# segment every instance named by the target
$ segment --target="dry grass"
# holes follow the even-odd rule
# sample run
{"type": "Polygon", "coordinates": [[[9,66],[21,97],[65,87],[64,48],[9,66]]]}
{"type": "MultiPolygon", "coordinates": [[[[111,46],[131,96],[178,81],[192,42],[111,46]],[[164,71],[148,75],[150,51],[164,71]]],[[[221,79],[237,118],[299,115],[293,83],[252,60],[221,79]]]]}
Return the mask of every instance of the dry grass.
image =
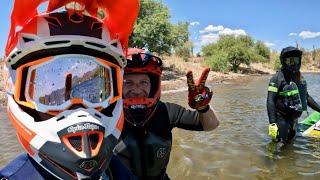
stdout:
{"type": "Polygon", "coordinates": [[[4,63],[1,59],[0,61],[0,106],[2,106],[6,103],[5,90],[5,86],[4,73],[4,69],[3,71],[4,65],[4,63]]]}
{"type": "Polygon", "coordinates": [[[186,62],[182,58],[174,56],[168,56],[163,58],[165,70],[169,68],[169,71],[171,68],[171,70],[173,69],[179,72],[184,76],[189,70],[193,71],[194,75],[196,76],[200,74],[202,72],[198,72],[205,68],[201,63],[202,59],[193,59],[193,58],[186,62]]]}
{"type": "Polygon", "coordinates": [[[302,68],[301,66],[302,71],[313,72],[319,72],[320,70],[320,49],[318,49],[315,54],[315,58],[312,51],[308,52],[305,52],[303,56],[302,63],[302,68]]]}

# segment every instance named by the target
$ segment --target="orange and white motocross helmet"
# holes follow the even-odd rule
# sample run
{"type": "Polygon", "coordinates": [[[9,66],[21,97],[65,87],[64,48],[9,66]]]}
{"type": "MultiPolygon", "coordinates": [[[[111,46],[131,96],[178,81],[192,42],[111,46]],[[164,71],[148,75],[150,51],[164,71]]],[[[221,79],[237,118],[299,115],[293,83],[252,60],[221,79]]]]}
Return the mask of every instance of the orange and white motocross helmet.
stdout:
{"type": "Polygon", "coordinates": [[[134,48],[129,48],[127,56],[127,65],[124,69],[124,75],[131,74],[146,74],[149,76],[151,84],[151,89],[148,97],[144,98],[145,97],[124,98],[124,106],[125,120],[134,126],[141,127],[145,125],[155,112],[157,106],[160,99],[161,91],[161,86],[162,64],[162,60],[158,57],[153,55],[153,54],[142,49],[134,48]]]}
{"type": "Polygon", "coordinates": [[[124,120],[122,94],[123,69],[126,64],[126,59],[124,53],[127,49],[128,38],[138,14],[139,4],[138,0],[35,0],[15,0],[11,18],[11,27],[5,51],[6,68],[7,76],[8,116],[16,130],[18,138],[23,147],[34,160],[49,172],[60,179],[71,179],[96,178],[103,176],[111,158],[113,149],[116,144],[122,130],[124,120]],[[37,9],[42,3],[47,3],[47,11],[38,14],[37,9]],[[106,18],[102,20],[97,18],[98,10],[104,13],[106,18]]]}

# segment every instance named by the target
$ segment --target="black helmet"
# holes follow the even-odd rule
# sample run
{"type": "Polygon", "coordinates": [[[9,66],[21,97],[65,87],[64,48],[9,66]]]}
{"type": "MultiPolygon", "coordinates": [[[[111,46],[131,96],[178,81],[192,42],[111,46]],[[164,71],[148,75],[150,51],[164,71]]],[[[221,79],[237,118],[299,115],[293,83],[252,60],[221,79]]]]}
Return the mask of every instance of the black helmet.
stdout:
{"type": "Polygon", "coordinates": [[[282,65],[282,68],[290,72],[295,73],[299,72],[301,65],[302,51],[297,48],[290,46],[289,47],[283,48],[280,55],[280,61],[282,65]]]}

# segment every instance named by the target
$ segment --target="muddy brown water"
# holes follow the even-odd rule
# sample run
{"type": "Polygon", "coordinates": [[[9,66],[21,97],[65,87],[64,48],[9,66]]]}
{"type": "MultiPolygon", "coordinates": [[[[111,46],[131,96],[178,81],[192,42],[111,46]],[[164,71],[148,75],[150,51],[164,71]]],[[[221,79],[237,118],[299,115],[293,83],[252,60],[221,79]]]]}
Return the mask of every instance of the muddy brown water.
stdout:
{"type": "MultiPolygon", "coordinates": [[[[209,132],[195,132],[178,129],[174,129],[173,140],[173,146],[170,160],[168,168],[168,174],[173,179],[245,179],[320,179],[320,139],[303,137],[299,133],[294,143],[282,148],[275,148],[268,137],[267,132],[268,122],[266,108],[266,104],[267,86],[270,76],[261,76],[257,77],[252,77],[245,80],[228,82],[221,84],[211,84],[214,94],[213,99],[211,104],[217,112],[220,120],[220,125],[216,130],[209,132]]],[[[0,167],[2,167],[23,151],[16,138],[15,133],[10,123],[7,119],[5,108],[0,108],[0,167]]],[[[304,74],[308,84],[309,93],[320,103],[320,74],[304,74]]],[[[176,103],[187,107],[187,91],[183,89],[180,91],[175,91],[167,93],[163,93],[162,100],[176,103]]],[[[310,108],[308,112],[313,112],[310,108]]]]}

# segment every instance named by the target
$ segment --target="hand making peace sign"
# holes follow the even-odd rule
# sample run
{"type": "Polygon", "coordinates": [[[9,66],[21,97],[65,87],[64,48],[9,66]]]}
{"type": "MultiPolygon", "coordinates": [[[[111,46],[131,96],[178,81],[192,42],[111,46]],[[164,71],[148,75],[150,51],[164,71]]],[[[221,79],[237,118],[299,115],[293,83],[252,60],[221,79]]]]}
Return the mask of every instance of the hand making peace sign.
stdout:
{"type": "Polygon", "coordinates": [[[204,69],[199,79],[198,78],[197,84],[195,84],[192,71],[188,71],[187,75],[188,93],[188,103],[191,108],[198,110],[202,110],[208,107],[208,105],[212,97],[212,91],[207,87],[205,85],[206,80],[208,75],[210,71],[210,68],[205,68],[207,69],[204,69]]]}

